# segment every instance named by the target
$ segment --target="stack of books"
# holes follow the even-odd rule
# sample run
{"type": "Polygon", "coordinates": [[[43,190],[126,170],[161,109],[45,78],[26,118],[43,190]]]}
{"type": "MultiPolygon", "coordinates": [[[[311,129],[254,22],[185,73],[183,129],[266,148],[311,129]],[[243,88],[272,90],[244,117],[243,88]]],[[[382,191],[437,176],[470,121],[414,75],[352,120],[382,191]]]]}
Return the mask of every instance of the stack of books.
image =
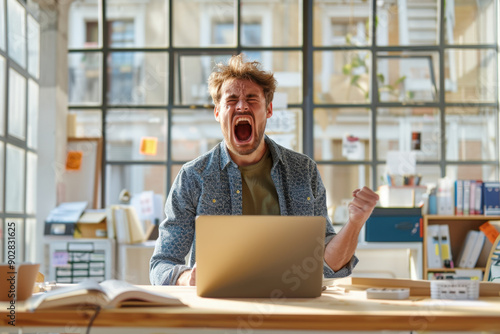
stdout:
{"type": "Polygon", "coordinates": [[[455,180],[455,215],[500,215],[500,181],[467,180],[455,180]]]}

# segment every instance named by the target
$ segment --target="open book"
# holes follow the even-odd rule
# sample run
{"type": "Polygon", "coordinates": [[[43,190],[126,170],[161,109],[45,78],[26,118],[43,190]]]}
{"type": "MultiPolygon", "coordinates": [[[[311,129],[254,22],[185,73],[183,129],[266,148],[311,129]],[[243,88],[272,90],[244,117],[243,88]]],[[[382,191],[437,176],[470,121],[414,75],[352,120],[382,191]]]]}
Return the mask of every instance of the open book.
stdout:
{"type": "Polygon", "coordinates": [[[115,280],[107,280],[100,283],[90,280],[86,280],[75,285],[70,285],[45,293],[33,296],[26,301],[26,309],[32,311],[38,309],[54,308],[81,305],[87,305],[100,306],[106,308],[112,308],[126,306],[173,306],[184,305],[178,298],[164,293],[155,292],[143,289],[123,281],[115,280]]]}

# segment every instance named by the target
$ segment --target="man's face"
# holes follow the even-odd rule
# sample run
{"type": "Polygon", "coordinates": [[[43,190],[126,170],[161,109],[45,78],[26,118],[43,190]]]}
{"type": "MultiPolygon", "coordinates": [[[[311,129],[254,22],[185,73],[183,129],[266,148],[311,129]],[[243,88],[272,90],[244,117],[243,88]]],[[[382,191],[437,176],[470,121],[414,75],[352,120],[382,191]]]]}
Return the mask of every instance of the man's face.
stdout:
{"type": "Polygon", "coordinates": [[[222,132],[227,146],[233,160],[239,165],[251,164],[259,161],[265,151],[265,144],[263,139],[267,118],[272,117],[272,104],[266,105],[264,93],[262,88],[254,82],[247,80],[234,79],[225,82],[221,88],[221,98],[219,105],[215,106],[214,113],[216,119],[221,125],[222,132]]]}

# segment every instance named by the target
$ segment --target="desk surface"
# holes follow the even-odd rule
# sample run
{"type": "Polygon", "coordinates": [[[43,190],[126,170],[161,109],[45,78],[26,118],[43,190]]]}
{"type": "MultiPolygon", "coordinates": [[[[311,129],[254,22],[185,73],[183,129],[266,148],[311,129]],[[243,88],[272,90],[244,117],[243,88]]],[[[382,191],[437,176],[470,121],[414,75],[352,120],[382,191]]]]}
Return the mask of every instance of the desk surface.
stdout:
{"type": "MultiPolygon", "coordinates": [[[[487,296],[474,301],[434,300],[425,295],[429,285],[427,281],[416,281],[402,280],[401,286],[414,281],[410,299],[397,301],[393,300],[374,300],[366,299],[365,287],[362,280],[357,279],[358,284],[353,284],[355,278],[349,283],[341,283],[327,289],[320,298],[308,299],[214,299],[197,297],[195,287],[146,287],[167,292],[181,299],[188,307],[150,307],[111,309],[102,310],[93,322],[94,327],[143,327],[200,328],[264,329],[329,330],[448,330],[467,331],[498,330],[500,326],[500,284],[491,283],[487,289],[487,296]]],[[[16,315],[16,327],[24,327],[65,326],[69,323],[79,326],[86,326],[93,314],[93,310],[70,309],[37,311],[32,313],[22,311],[22,305],[19,305],[16,315]]],[[[0,327],[9,325],[3,303],[0,312],[0,327]]],[[[384,286],[384,280],[376,280],[377,283],[369,286],[384,286]]]]}

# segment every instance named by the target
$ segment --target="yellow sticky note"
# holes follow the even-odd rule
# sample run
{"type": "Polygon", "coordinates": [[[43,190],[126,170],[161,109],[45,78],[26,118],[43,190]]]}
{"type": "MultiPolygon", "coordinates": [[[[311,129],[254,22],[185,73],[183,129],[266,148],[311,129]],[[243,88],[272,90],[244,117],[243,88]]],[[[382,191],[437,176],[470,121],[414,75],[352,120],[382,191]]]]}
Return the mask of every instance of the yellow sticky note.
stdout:
{"type": "Polygon", "coordinates": [[[66,170],[79,171],[81,168],[83,153],[82,151],[69,151],[67,154],[66,166],[66,170]]]}
{"type": "Polygon", "coordinates": [[[156,155],[157,153],[157,147],[158,139],[155,137],[142,137],[141,140],[140,150],[140,154],[147,155],[156,155]]]}

